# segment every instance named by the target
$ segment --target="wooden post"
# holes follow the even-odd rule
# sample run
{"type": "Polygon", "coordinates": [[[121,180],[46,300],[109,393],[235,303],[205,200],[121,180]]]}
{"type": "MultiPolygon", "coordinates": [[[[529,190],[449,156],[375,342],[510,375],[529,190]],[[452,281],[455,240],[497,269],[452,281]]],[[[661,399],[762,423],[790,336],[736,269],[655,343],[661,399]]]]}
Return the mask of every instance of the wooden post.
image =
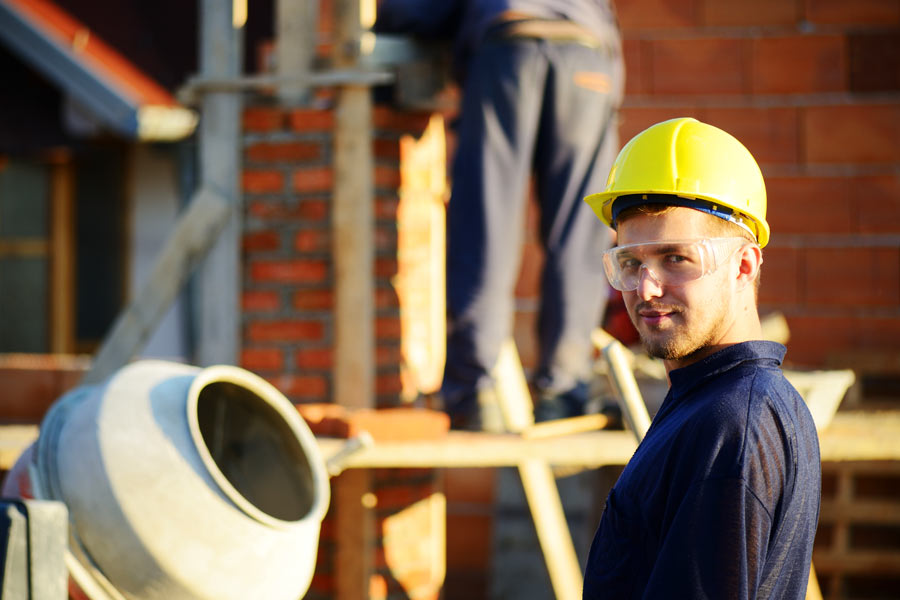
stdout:
{"type": "Polygon", "coordinates": [[[50,302],[51,306],[50,347],[52,353],[70,353],[74,351],[75,324],[74,309],[75,294],[74,289],[74,172],[70,157],[65,152],[53,157],[51,164],[51,254],[50,258],[51,280],[50,302]]]}
{"type": "MultiPolygon", "coordinates": [[[[517,466],[555,596],[557,600],[576,600],[581,597],[583,577],[551,467],[545,460],[532,458],[523,460],[517,466]]],[[[517,432],[528,431],[534,424],[532,402],[519,356],[514,341],[509,338],[501,348],[497,364],[492,373],[496,382],[498,403],[507,430],[517,432]]]]}
{"type": "MultiPolygon", "coordinates": [[[[195,361],[198,365],[233,364],[237,361],[240,343],[239,308],[241,267],[240,258],[241,215],[238,176],[240,169],[240,129],[241,95],[235,92],[209,90],[202,98],[199,132],[199,168],[203,186],[213,190],[227,201],[231,213],[224,230],[204,261],[195,279],[193,311],[196,344],[195,361]]],[[[200,4],[200,76],[212,78],[233,78],[240,75],[242,60],[242,29],[234,26],[232,1],[202,0],[200,4]]]]}
{"type": "MultiPolygon", "coordinates": [[[[353,408],[366,408],[374,406],[374,192],[371,123],[371,99],[369,86],[343,85],[339,90],[335,118],[334,147],[334,186],[332,204],[333,253],[335,270],[335,344],[333,378],[336,403],[353,408]]],[[[371,498],[371,471],[355,470],[344,474],[336,480],[335,494],[337,527],[336,583],[338,600],[363,600],[369,596],[369,583],[374,570],[374,519],[371,502],[364,502],[363,498],[371,498]]],[[[336,0],[334,4],[335,18],[335,68],[352,68],[356,66],[361,32],[360,17],[360,0],[336,0]]]]}
{"type": "MultiPolygon", "coordinates": [[[[367,85],[345,85],[340,88],[335,118],[336,127],[334,135],[333,246],[336,279],[335,346],[334,386],[337,402],[348,407],[371,407],[374,402],[374,222],[373,160],[371,141],[371,95],[367,85]]],[[[359,0],[339,0],[335,2],[336,20],[336,68],[351,68],[355,66],[360,30],[359,0]]]]}
{"type": "Polygon", "coordinates": [[[633,373],[630,367],[625,348],[619,341],[613,341],[603,348],[602,352],[608,366],[609,376],[619,397],[623,415],[638,441],[643,438],[650,426],[651,420],[633,373]]]}
{"type": "Polygon", "coordinates": [[[518,469],[554,592],[556,600],[578,600],[582,595],[583,576],[571,537],[555,479],[548,463],[541,459],[526,459],[519,464],[518,469]]]}
{"type": "Polygon", "coordinates": [[[367,469],[350,469],[333,479],[334,497],[337,503],[335,513],[335,536],[337,540],[337,546],[335,558],[335,583],[337,600],[366,600],[369,596],[370,579],[374,572],[374,520],[372,509],[375,503],[371,488],[371,471],[367,469]]]}

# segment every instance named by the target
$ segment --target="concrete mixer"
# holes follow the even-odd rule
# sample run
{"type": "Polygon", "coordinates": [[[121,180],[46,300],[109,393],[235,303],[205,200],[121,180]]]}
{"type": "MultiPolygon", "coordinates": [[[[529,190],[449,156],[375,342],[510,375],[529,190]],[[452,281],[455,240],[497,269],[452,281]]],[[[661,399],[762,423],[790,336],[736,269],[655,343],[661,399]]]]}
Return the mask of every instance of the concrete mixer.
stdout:
{"type": "Polygon", "coordinates": [[[37,441],[21,457],[4,483],[3,494],[61,501],[69,511],[69,540],[66,563],[77,590],[92,600],[249,600],[297,600],[307,592],[314,570],[320,527],[329,503],[328,474],[313,435],[292,404],[268,382],[245,370],[225,365],[202,369],[164,361],[139,361],[122,369],[101,385],[77,387],[59,399],[45,416],[37,441]]]}

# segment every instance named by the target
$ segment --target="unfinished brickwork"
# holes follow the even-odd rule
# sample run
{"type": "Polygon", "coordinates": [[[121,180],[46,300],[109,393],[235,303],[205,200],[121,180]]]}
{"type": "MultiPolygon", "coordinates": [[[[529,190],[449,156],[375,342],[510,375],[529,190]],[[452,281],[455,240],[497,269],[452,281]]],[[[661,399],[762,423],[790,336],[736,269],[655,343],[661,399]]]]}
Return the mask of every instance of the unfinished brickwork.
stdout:
{"type": "Polygon", "coordinates": [[[623,141],[657,120],[678,116],[693,116],[728,130],[745,143],[759,161],[767,182],[772,240],[766,250],[760,301],[762,310],[784,312],[791,330],[788,360],[800,366],[847,367],[874,372],[900,369],[900,226],[900,4],[892,0],[846,2],[839,0],[620,0],[616,2],[625,39],[627,75],[626,102],[620,127],[623,141]]]}
{"type": "MultiPolygon", "coordinates": [[[[242,186],[244,196],[242,349],[241,366],[264,376],[296,404],[334,402],[334,317],[335,277],[332,247],[332,216],[334,111],[330,109],[284,108],[262,101],[247,107],[242,118],[244,131],[242,186]]],[[[392,407],[402,403],[403,377],[401,309],[398,287],[406,275],[399,266],[412,264],[398,253],[398,233],[401,229],[414,239],[431,240],[426,221],[400,217],[402,168],[407,179],[417,176],[401,163],[404,144],[422,137],[433,116],[428,113],[398,111],[378,105],[373,110],[373,137],[375,204],[373,277],[375,282],[375,407],[392,407]]],[[[440,474],[433,469],[374,471],[370,501],[374,517],[370,598],[437,599],[444,576],[444,534],[445,512],[440,474]],[[419,539],[408,533],[419,528],[419,539]]],[[[318,564],[308,598],[334,598],[337,584],[335,512],[341,501],[336,497],[322,527],[318,564]]],[[[432,201],[419,195],[417,201],[432,201]]]]}
{"type": "MultiPolygon", "coordinates": [[[[242,180],[245,207],[243,301],[243,346],[240,365],[264,375],[294,402],[333,400],[334,383],[332,377],[335,325],[333,319],[335,277],[331,243],[331,196],[333,185],[332,150],[334,123],[334,111],[298,108],[287,110],[271,106],[250,106],[244,113],[244,165],[242,180]]],[[[375,282],[376,406],[396,405],[401,389],[400,366],[400,307],[393,281],[398,274],[397,241],[397,213],[400,182],[400,142],[403,135],[421,136],[431,115],[423,113],[399,113],[385,107],[374,108],[375,199],[375,258],[373,267],[375,282]]]]}

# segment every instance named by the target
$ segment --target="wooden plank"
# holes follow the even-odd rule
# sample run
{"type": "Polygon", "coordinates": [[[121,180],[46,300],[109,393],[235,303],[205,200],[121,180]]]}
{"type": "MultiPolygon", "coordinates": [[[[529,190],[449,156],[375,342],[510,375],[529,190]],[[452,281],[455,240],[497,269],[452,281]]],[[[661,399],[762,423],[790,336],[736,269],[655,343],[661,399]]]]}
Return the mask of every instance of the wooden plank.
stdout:
{"type": "Polygon", "coordinates": [[[842,552],[814,551],[812,557],[820,572],[830,572],[839,571],[843,574],[870,575],[895,575],[900,572],[900,552],[878,552],[870,550],[854,549],[848,552],[842,552]]]}
{"type": "MultiPolygon", "coordinates": [[[[495,434],[451,431],[442,439],[409,441],[385,442],[380,441],[355,453],[346,460],[345,468],[406,467],[433,467],[437,468],[515,466],[522,460],[540,458],[553,465],[595,467],[626,464],[637,446],[630,431],[600,430],[550,438],[527,439],[515,434],[495,434]]],[[[6,454],[0,452],[0,469],[5,468],[37,435],[37,426],[0,426],[0,447],[6,448],[6,454]],[[29,431],[28,436],[15,431],[29,431]]],[[[871,473],[896,473],[898,468],[898,462],[879,461],[868,463],[829,462],[824,465],[825,472],[830,472],[838,465],[853,465],[871,473]]],[[[337,452],[347,440],[322,437],[316,439],[326,458],[337,452]]],[[[878,423],[873,421],[872,427],[877,429],[878,423]]]]}
{"type": "MultiPolygon", "coordinates": [[[[635,449],[636,445],[630,432],[618,431],[603,431],[583,433],[557,438],[527,440],[515,434],[499,434],[451,431],[443,439],[426,441],[376,442],[372,447],[363,449],[347,458],[344,468],[399,467],[425,467],[446,468],[469,467],[513,467],[526,460],[541,459],[552,465],[598,467],[608,465],[623,465],[629,460],[635,449]]],[[[319,445],[325,455],[329,455],[343,445],[343,441],[318,438],[319,445]]]]}
{"type": "Polygon", "coordinates": [[[601,429],[609,423],[609,418],[602,414],[589,414],[579,416],[538,423],[523,430],[521,434],[524,439],[537,439],[557,437],[601,429]]]}
{"type": "Polygon", "coordinates": [[[842,500],[822,500],[820,514],[820,523],[829,522],[845,521],[850,523],[896,525],[900,524],[900,499],[892,501],[888,500],[862,500],[857,498],[850,501],[842,500]]]}
{"type": "MultiPolygon", "coordinates": [[[[340,463],[343,469],[354,469],[403,467],[426,468],[504,467],[517,467],[522,460],[541,459],[552,465],[597,467],[626,464],[636,447],[630,431],[599,431],[569,435],[562,437],[527,440],[515,434],[495,434],[451,431],[442,439],[387,442],[382,440],[362,448],[348,456],[340,463]]],[[[37,426],[0,426],[0,469],[8,469],[19,455],[38,435],[37,426]]],[[[346,446],[347,439],[318,437],[317,441],[324,460],[328,461],[346,446]]]]}
{"type": "Polygon", "coordinates": [[[823,461],[900,461],[900,436],[900,411],[855,411],[844,413],[838,412],[827,428],[820,433],[820,450],[823,461]]]}
{"type": "MultiPolygon", "coordinates": [[[[841,460],[837,462],[833,459],[823,462],[822,470],[823,474],[839,473],[844,469],[849,469],[858,475],[862,474],[869,475],[889,475],[900,476],[900,462],[886,458],[877,458],[877,459],[866,461],[859,461],[841,460]]],[[[881,426],[873,418],[872,427],[872,431],[881,433],[881,426]]],[[[820,436],[820,440],[823,438],[831,438],[836,435],[834,431],[829,431],[820,436]]],[[[885,449],[885,454],[892,454],[890,449],[885,449]]],[[[895,435],[900,436],[900,430],[897,430],[895,435]]],[[[837,418],[841,420],[841,414],[837,418]]]]}

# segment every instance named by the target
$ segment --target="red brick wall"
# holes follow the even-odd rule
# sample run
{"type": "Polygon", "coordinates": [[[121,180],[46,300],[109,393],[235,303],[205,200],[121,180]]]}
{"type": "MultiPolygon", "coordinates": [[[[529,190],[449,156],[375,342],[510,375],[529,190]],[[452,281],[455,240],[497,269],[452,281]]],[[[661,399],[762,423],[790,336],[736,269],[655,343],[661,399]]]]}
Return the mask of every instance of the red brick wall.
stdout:
{"type": "MultiPolygon", "coordinates": [[[[788,359],[799,365],[885,370],[900,359],[900,205],[900,3],[887,0],[615,0],[625,41],[627,93],[620,123],[622,143],[651,123],[678,116],[695,116],[732,132],[752,150],[766,175],[773,238],[768,248],[760,299],[762,311],[783,311],[791,328],[788,359]]],[[[243,184],[245,196],[244,350],[241,364],[269,378],[295,402],[331,400],[333,272],[330,257],[331,138],[334,122],[330,111],[303,109],[287,110],[259,104],[246,110],[243,184]]],[[[394,404],[400,391],[400,325],[398,299],[390,283],[398,269],[396,239],[401,134],[422,132],[429,115],[403,113],[382,107],[375,110],[376,249],[378,404],[394,404]]],[[[478,597],[487,593],[493,475],[492,469],[448,472],[447,597],[478,597]]],[[[536,213],[532,205],[519,282],[515,335],[525,366],[535,363],[534,318],[538,295],[537,275],[543,258],[536,236],[536,213]]],[[[328,598],[335,575],[329,565],[334,536],[326,519],[319,567],[311,595],[328,598]]],[[[328,55],[331,1],[324,0],[322,12],[320,55],[328,55]]],[[[373,595],[397,594],[379,554],[381,579],[374,580],[373,595]]],[[[391,479],[391,485],[408,492],[420,484],[391,479]]]]}
{"type": "MultiPolygon", "coordinates": [[[[333,186],[332,152],[335,113],[331,109],[285,108],[262,103],[249,105],[243,116],[243,170],[241,176],[244,204],[243,263],[243,345],[240,365],[265,377],[295,403],[333,402],[334,294],[335,277],[331,249],[331,197],[333,186]]],[[[443,551],[443,531],[423,531],[425,543],[417,544],[389,530],[402,531],[423,522],[445,522],[440,472],[431,469],[375,471],[372,481],[376,525],[371,596],[375,598],[437,598],[443,573],[428,569],[443,562],[422,553],[443,551]],[[427,520],[434,510],[440,513],[438,520],[427,520]]],[[[400,144],[402,135],[421,136],[432,115],[375,107],[373,114],[373,151],[375,159],[375,233],[374,238],[376,407],[396,406],[401,400],[401,342],[400,305],[394,285],[398,275],[397,240],[401,159],[400,144]]],[[[340,500],[334,497],[331,511],[323,523],[316,573],[308,596],[327,599],[335,593],[334,554],[336,550],[334,511],[340,500]]]]}
{"type": "MultiPolygon", "coordinates": [[[[330,401],[333,388],[331,377],[334,325],[333,320],[334,276],[331,258],[331,225],[330,196],[333,184],[332,153],[333,114],[330,110],[288,109],[260,105],[247,108],[244,114],[244,169],[241,177],[245,204],[242,366],[265,376],[294,402],[330,401]]],[[[376,201],[375,211],[376,351],[376,402],[379,406],[396,404],[400,388],[400,320],[398,299],[391,280],[397,275],[397,195],[400,182],[400,139],[403,134],[421,135],[430,115],[423,113],[400,113],[378,106],[374,112],[374,137],[376,201]]]]}
{"type": "Polygon", "coordinates": [[[820,367],[848,367],[877,372],[900,366],[900,203],[900,2],[888,0],[617,0],[627,68],[626,99],[620,127],[623,142],[653,122],[678,116],[694,116],[729,131],[745,143],[758,160],[767,182],[772,240],[766,250],[760,299],[761,311],[783,311],[791,329],[788,360],[795,364],[820,367]]]}
{"type": "Polygon", "coordinates": [[[245,205],[243,245],[244,261],[242,366],[266,377],[294,401],[320,400],[330,394],[331,311],[333,298],[329,250],[330,228],[328,198],[331,189],[327,161],[330,151],[332,114],[324,111],[290,111],[258,105],[244,112],[244,166],[241,178],[245,205]],[[317,167],[313,177],[302,177],[317,167]]]}

